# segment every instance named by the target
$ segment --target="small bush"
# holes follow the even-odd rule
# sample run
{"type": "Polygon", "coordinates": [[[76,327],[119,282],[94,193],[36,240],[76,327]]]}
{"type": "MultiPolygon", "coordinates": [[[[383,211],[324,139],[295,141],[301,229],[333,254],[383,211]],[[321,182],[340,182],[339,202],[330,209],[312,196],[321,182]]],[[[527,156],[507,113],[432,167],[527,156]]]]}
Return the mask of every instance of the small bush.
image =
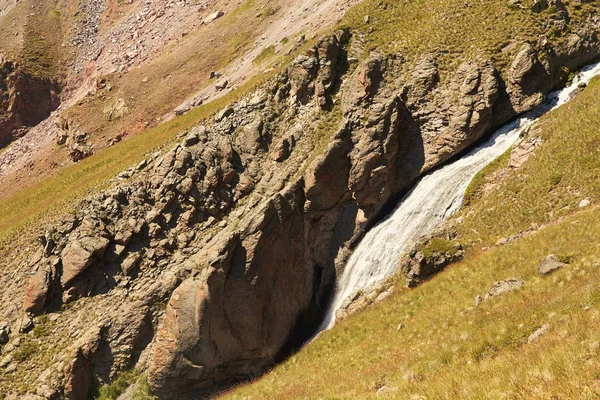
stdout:
{"type": "Polygon", "coordinates": [[[21,344],[19,348],[13,353],[13,359],[16,361],[22,362],[27,360],[38,351],[38,346],[34,343],[30,341],[21,344]]]}

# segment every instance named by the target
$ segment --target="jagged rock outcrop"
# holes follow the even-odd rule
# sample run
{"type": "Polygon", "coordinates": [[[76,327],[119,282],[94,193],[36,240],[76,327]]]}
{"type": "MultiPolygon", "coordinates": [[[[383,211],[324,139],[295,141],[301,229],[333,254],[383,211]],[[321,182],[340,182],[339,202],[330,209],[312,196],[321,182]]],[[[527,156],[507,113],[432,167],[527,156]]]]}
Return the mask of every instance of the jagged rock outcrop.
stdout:
{"type": "Polygon", "coordinates": [[[57,82],[51,79],[34,75],[13,62],[0,59],[0,146],[5,145],[23,133],[23,129],[34,126],[49,116],[51,112],[57,108],[60,103],[59,95],[60,88],[57,82]]]}
{"type": "MultiPolygon", "coordinates": [[[[120,174],[113,188],[83,202],[75,212],[41,238],[41,253],[24,264],[32,274],[25,299],[25,310],[36,314],[57,309],[64,303],[82,304],[84,312],[95,310],[93,301],[76,301],[89,296],[103,306],[101,335],[64,364],[74,366],[66,372],[74,377],[77,364],[85,365],[91,374],[58,391],[75,399],[84,388],[113,379],[117,371],[140,361],[148,368],[150,385],[163,398],[176,397],[185,392],[259,373],[273,362],[293,338],[294,326],[305,320],[307,309],[323,307],[352,247],[390,202],[407,190],[416,178],[470,146],[492,129],[537,103],[563,76],[561,68],[578,66],[598,54],[596,37],[583,35],[561,48],[544,50],[558,59],[541,57],[537,46],[519,52],[508,75],[487,59],[466,60],[451,77],[441,82],[435,53],[410,63],[398,55],[371,54],[344,76],[342,66],[347,65],[346,32],[319,41],[314,48],[256,91],[183,134],[172,148],[149,155],[145,161],[120,174]],[[128,321],[135,321],[128,332],[122,330],[124,306],[128,321]],[[330,120],[326,125],[319,120],[325,113],[330,120]],[[166,311],[154,306],[167,301],[166,311]]],[[[403,269],[416,282],[459,256],[459,247],[450,252],[433,252],[431,257],[417,257],[403,269]]],[[[86,328],[73,331],[74,338],[90,328],[86,328]]]]}

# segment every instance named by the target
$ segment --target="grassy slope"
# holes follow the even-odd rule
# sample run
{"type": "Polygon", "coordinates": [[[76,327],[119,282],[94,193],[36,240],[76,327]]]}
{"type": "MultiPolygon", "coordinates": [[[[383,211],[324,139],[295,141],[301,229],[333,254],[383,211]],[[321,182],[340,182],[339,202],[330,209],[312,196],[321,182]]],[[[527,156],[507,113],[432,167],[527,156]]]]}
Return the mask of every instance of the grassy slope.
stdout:
{"type": "Polygon", "coordinates": [[[67,111],[63,116],[79,125],[79,129],[92,135],[97,148],[105,145],[106,139],[124,131],[130,134],[136,134],[146,129],[146,124],[154,125],[156,120],[161,118],[180,104],[191,95],[206,86],[215,83],[208,80],[209,72],[224,68],[241,55],[272,21],[271,17],[266,16],[258,19],[254,16],[263,4],[260,0],[247,0],[230,13],[211,24],[200,27],[180,42],[166,46],[160,57],[148,64],[132,70],[125,74],[116,73],[106,77],[112,86],[111,92],[88,97],[67,111]],[[119,98],[123,98],[127,103],[129,111],[122,119],[110,121],[98,112],[115,103],[119,98]]]}
{"type": "Polygon", "coordinates": [[[572,212],[584,198],[598,199],[600,192],[600,139],[598,121],[600,117],[600,106],[594,97],[599,91],[600,84],[596,79],[580,96],[576,102],[571,102],[555,112],[553,118],[544,119],[541,125],[541,137],[545,144],[535,152],[531,160],[522,167],[519,172],[493,192],[486,195],[465,214],[465,219],[462,229],[464,235],[493,244],[498,238],[529,228],[532,223],[547,223],[572,212]],[[473,228],[479,232],[478,236],[472,233],[473,228]]]}
{"type": "Polygon", "coordinates": [[[553,222],[535,234],[486,252],[473,248],[464,260],[413,290],[402,289],[387,300],[373,306],[365,312],[345,320],[258,381],[228,394],[225,398],[272,399],[311,398],[375,398],[378,388],[385,385],[392,389],[388,394],[389,398],[555,398],[597,398],[600,394],[600,336],[598,332],[600,297],[600,208],[573,209],[582,197],[600,198],[600,186],[597,181],[600,132],[600,80],[595,80],[578,98],[542,119],[541,132],[545,142],[523,169],[510,174],[505,182],[481,199],[473,199],[464,222],[465,231],[479,229],[489,238],[527,226],[532,222],[553,222]],[[484,293],[493,282],[515,276],[527,281],[526,287],[501,297],[489,299],[476,308],[472,308],[475,295],[484,293]],[[547,277],[537,275],[536,266],[549,253],[573,256],[569,267],[547,277]],[[546,322],[550,331],[535,343],[527,344],[528,336],[546,322]],[[558,171],[563,178],[559,181],[549,178],[558,171]],[[547,210],[561,210],[549,218],[547,210]],[[396,330],[400,322],[406,327],[396,330]]]}

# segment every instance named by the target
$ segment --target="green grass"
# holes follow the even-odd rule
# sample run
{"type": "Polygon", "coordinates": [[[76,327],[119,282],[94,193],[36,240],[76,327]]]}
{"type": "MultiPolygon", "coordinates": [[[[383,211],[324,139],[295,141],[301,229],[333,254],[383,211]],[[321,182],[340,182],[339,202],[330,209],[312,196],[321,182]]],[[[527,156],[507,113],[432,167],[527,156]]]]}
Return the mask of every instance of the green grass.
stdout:
{"type": "Polygon", "coordinates": [[[38,319],[35,324],[33,331],[33,335],[37,338],[41,338],[50,335],[51,331],[52,324],[47,315],[43,315],[38,318],[38,319]]]}
{"type": "MultiPolygon", "coordinates": [[[[464,222],[461,228],[464,234],[491,243],[499,238],[528,228],[533,224],[543,224],[551,222],[574,211],[582,199],[598,200],[600,193],[600,106],[597,99],[600,94],[600,79],[594,79],[579,97],[540,120],[540,133],[543,143],[517,173],[513,173],[497,188],[483,197],[465,210],[464,222]],[[477,229],[478,235],[472,234],[473,229],[477,229]]],[[[483,180],[486,170],[476,178],[476,182],[483,180]]]]}
{"type": "MultiPolygon", "coordinates": [[[[461,63],[472,58],[483,56],[493,59],[500,68],[508,65],[518,48],[505,52],[500,51],[512,41],[522,41],[535,40],[544,33],[543,25],[557,12],[550,9],[542,13],[538,14],[525,10],[511,8],[509,2],[502,0],[474,1],[454,0],[413,0],[409,1],[377,0],[366,0],[351,9],[347,14],[342,23],[363,39],[368,50],[380,50],[400,54],[412,64],[423,54],[432,53],[437,54],[442,79],[455,69],[461,63]],[[364,19],[368,15],[371,21],[366,24],[364,19]]],[[[594,10],[594,4],[587,4],[571,15],[580,22],[587,13],[594,10]]],[[[552,41],[562,40],[558,37],[553,37],[552,41]]]]}
{"type": "Polygon", "coordinates": [[[444,254],[451,251],[453,253],[457,251],[455,245],[458,242],[454,241],[450,241],[438,237],[434,237],[422,248],[420,250],[427,258],[431,258],[435,253],[444,254]]]}
{"type": "MultiPolygon", "coordinates": [[[[472,196],[470,205],[464,209],[458,239],[481,238],[486,242],[528,227],[532,223],[550,223],[547,227],[504,246],[485,251],[474,245],[465,258],[414,289],[403,288],[401,276],[394,278],[397,290],[391,297],[341,322],[286,361],[255,382],[241,386],[224,395],[224,399],[375,399],[380,388],[385,385],[390,389],[384,398],[473,399],[500,399],[597,398],[600,394],[600,336],[597,329],[600,317],[600,208],[576,208],[582,198],[600,198],[600,103],[600,80],[594,80],[583,93],[566,105],[542,118],[539,129],[532,133],[541,135],[544,142],[521,169],[511,172],[502,183],[482,196],[472,196]],[[476,308],[472,306],[476,295],[483,295],[494,282],[516,276],[527,281],[523,288],[500,297],[488,299],[476,308]],[[545,278],[537,274],[537,265],[550,253],[561,255],[570,265],[545,278]],[[549,324],[549,331],[535,343],[527,344],[528,337],[543,324],[549,324]],[[405,324],[403,329],[397,329],[399,323],[405,324]]],[[[442,241],[432,244],[435,250],[446,249],[450,243],[442,241]]],[[[505,154],[487,172],[494,170],[507,160],[505,154]]]]}
{"type": "Polygon", "coordinates": [[[273,44],[262,49],[260,53],[257,55],[253,61],[253,63],[258,64],[260,64],[272,58],[275,54],[275,47],[273,44]]]}
{"type": "Polygon", "coordinates": [[[38,352],[38,345],[28,340],[21,343],[17,350],[14,351],[13,355],[13,359],[16,361],[22,362],[29,359],[38,352]]]}
{"type": "Polygon", "coordinates": [[[287,361],[253,384],[242,387],[223,397],[229,399],[373,398],[381,384],[396,389],[391,398],[407,399],[419,394],[428,398],[591,398],[600,388],[597,377],[600,355],[597,350],[600,297],[600,247],[588,245],[600,242],[600,212],[596,210],[584,213],[509,246],[483,253],[479,251],[469,254],[465,261],[455,265],[413,290],[401,290],[390,299],[373,306],[366,311],[341,322],[287,361]],[[474,297],[485,292],[493,282],[516,275],[528,282],[524,288],[499,298],[488,299],[476,309],[471,309],[474,297]],[[550,252],[560,253],[574,251],[578,254],[571,266],[549,277],[541,278],[535,272],[536,265],[550,252]],[[550,332],[537,343],[526,345],[528,335],[545,323],[550,323],[550,332]],[[403,323],[405,328],[397,331],[398,323],[403,323]]]}
{"type": "Polygon", "coordinates": [[[147,379],[147,375],[143,374],[136,370],[126,371],[119,374],[118,376],[111,384],[100,387],[92,397],[98,400],[115,400],[127,390],[132,384],[137,383],[135,391],[132,398],[134,400],[153,400],[155,397],[151,394],[147,379]]]}

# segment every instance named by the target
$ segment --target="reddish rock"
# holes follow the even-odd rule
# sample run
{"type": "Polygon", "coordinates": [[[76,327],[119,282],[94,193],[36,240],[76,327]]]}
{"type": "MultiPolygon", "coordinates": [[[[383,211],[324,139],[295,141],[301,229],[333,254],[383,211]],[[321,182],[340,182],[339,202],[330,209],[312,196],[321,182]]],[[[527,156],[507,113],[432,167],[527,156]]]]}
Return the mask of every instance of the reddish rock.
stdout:
{"type": "Polygon", "coordinates": [[[67,287],[71,282],[92,264],[95,258],[101,258],[110,243],[109,240],[103,237],[84,237],[77,240],[69,242],[61,254],[63,269],[61,280],[63,287],[67,287]]]}
{"type": "Polygon", "coordinates": [[[50,287],[52,273],[49,268],[40,268],[30,279],[25,292],[24,306],[24,311],[34,314],[39,314],[43,309],[46,303],[50,287]]]}

